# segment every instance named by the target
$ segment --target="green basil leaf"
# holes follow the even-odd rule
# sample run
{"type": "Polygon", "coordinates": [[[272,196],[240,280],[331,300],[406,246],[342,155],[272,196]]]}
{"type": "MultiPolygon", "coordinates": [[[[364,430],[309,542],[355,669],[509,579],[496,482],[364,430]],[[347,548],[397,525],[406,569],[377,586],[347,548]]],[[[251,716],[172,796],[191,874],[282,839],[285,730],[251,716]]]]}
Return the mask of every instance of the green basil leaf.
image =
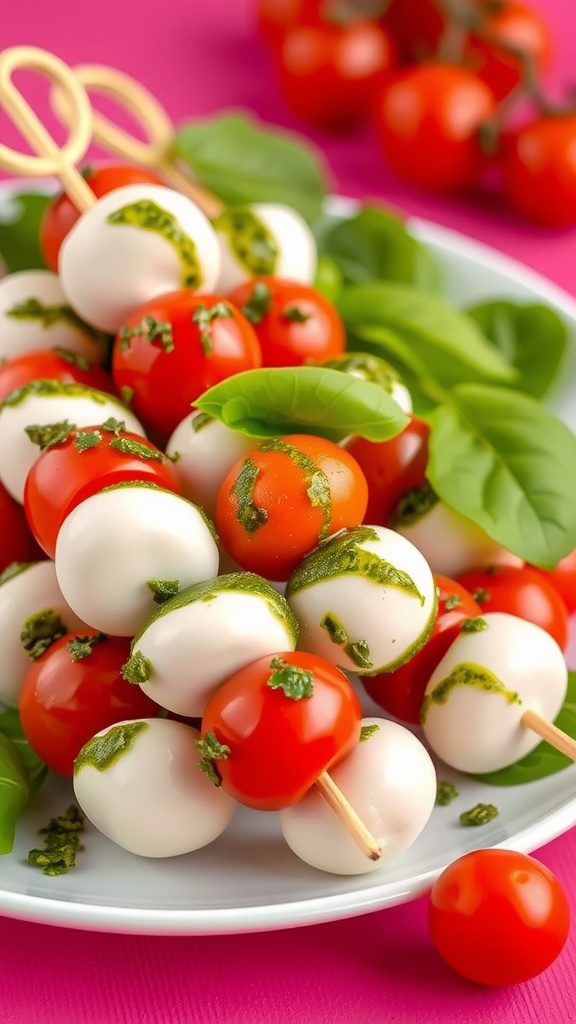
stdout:
{"type": "Polygon", "coordinates": [[[447,388],[468,380],[510,382],[514,380],[516,372],[484,337],[474,321],[464,313],[453,308],[438,296],[404,285],[377,281],[370,284],[354,285],[343,289],[337,298],[336,305],[351,335],[359,339],[362,347],[387,358],[400,339],[401,348],[396,352],[408,367],[447,388]]]}
{"type": "Polygon", "coordinates": [[[427,290],[439,290],[441,283],[441,276],[438,264],[430,251],[410,235],[401,219],[390,212],[378,207],[367,205],[354,216],[336,223],[324,234],[320,244],[321,253],[330,257],[335,261],[347,283],[363,283],[381,279],[409,284],[427,290]]]}
{"type": "Polygon", "coordinates": [[[516,388],[539,398],[545,395],[559,373],[567,344],[567,328],[554,309],[538,303],[521,304],[503,300],[494,300],[473,306],[466,311],[473,318],[488,339],[520,373],[515,383],[516,388]]]}
{"type": "Polygon", "coordinates": [[[343,281],[341,272],[336,261],[329,256],[325,255],[319,255],[318,257],[315,280],[313,284],[314,288],[322,293],[330,302],[334,303],[343,285],[343,281]]]}
{"type": "Polygon", "coordinates": [[[47,269],[39,245],[39,228],[43,213],[50,200],[48,195],[21,192],[0,207],[0,256],[9,272],[31,269],[47,269]]]}
{"type": "MultiPolygon", "coordinates": [[[[518,785],[537,780],[556,773],[572,765],[572,759],[552,747],[543,740],[535,749],[519,761],[498,771],[474,776],[478,781],[498,786],[518,785]]],[[[576,672],[569,673],[567,694],[562,708],[554,723],[561,730],[576,740],[576,672]]]]}
{"type": "Polygon", "coordinates": [[[550,569],[576,546],[576,436],[536,399],[518,392],[479,384],[455,387],[447,404],[429,414],[432,427],[427,477],[432,487],[443,501],[461,515],[474,522],[502,546],[530,563],[550,569]]]}
{"type": "Polygon", "coordinates": [[[40,786],[48,771],[47,765],[39,758],[28,742],[23,731],[18,710],[14,708],[7,708],[0,715],[0,734],[10,739],[18,751],[26,768],[30,790],[33,794],[40,786]]]}
{"type": "Polygon", "coordinates": [[[13,847],[16,824],[29,796],[29,785],[25,766],[16,746],[6,737],[0,734],[0,854],[6,854],[11,852],[13,847]]]}
{"type": "Polygon", "coordinates": [[[186,124],[177,131],[174,141],[175,152],[192,170],[199,182],[211,190],[227,205],[257,202],[281,202],[293,207],[307,220],[313,220],[319,215],[327,190],[328,175],[320,153],[308,141],[285,130],[260,125],[252,118],[238,114],[223,114],[201,122],[186,124]]]}
{"type": "Polygon", "coordinates": [[[245,371],[227,379],[205,392],[194,404],[203,411],[220,420],[230,428],[257,438],[273,437],[293,433],[309,433],[337,441],[353,433],[377,442],[397,435],[408,424],[408,418],[393,399],[379,385],[355,378],[338,370],[313,366],[296,367],[266,368],[245,371]]]}

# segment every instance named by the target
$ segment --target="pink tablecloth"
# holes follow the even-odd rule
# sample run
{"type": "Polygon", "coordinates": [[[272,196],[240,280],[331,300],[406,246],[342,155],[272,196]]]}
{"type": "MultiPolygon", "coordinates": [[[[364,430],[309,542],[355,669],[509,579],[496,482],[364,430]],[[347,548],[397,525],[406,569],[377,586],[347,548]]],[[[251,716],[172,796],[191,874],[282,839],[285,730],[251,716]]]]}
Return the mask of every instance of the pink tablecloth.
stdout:
{"type": "MultiPolygon", "coordinates": [[[[495,992],[474,988],[449,972],[434,954],[427,936],[424,900],[349,921],[272,934],[209,938],[143,938],[83,933],[0,919],[0,1021],[4,1024],[85,1024],[96,1021],[140,1024],[344,1024],[392,1021],[396,1024],[482,1024],[499,1021],[503,1024],[569,1024],[576,1019],[574,968],[576,929],[559,961],[540,978],[518,988],[495,992]]],[[[28,43],[52,49],[67,61],[110,63],[142,80],[156,93],[176,121],[232,106],[253,108],[266,120],[297,127],[275,94],[265,53],[255,34],[250,0],[13,0],[4,0],[0,25],[0,47],[28,43]]],[[[478,237],[525,261],[571,291],[576,291],[576,232],[550,233],[527,227],[494,204],[429,198],[400,184],[382,167],[374,144],[367,133],[347,142],[316,136],[333,167],[337,190],[354,196],[382,196],[409,213],[418,214],[478,237]]],[[[574,0],[537,0],[557,30],[557,79],[574,80],[573,52],[576,35],[574,0]]],[[[574,862],[576,835],[573,831],[537,854],[564,882],[576,913],[574,862]]],[[[16,143],[16,137],[0,114],[0,140],[16,143]]]]}

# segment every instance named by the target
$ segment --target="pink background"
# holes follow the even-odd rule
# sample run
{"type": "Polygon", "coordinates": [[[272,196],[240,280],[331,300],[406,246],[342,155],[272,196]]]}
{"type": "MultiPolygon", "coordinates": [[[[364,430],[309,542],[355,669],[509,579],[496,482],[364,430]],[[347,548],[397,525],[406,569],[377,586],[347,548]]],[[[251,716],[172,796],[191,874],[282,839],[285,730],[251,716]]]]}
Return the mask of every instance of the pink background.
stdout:
{"type": "MultiPolygon", "coordinates": [[[[391,1022],[398,1024],[479,1024],[501,1021],[505,1024],[569,1024],[576,1019],[574,981],[575,929],[561,957],[543,976],[520,987],[495,992],[476,988],[449,972],[432,950],[426,930],[426,899],[349,921],[263,935],[199,938],[161,938],[95,935],[0,919],[0,1019],[3,1024],[83,1024],[94,1021],[152,1024],[260,1024],[337,1024],[391,1022]]],[[[135,76],[157,94],[175,122],[230,107],[255,109],[263,119],[297,128],[276,94],[267,55],[255,32],[251,0],[15,0],[4,0],[0,28],[0,45],[33,44],[50,49],[69,62],[109,63],[135,76]]],[[[402,209],[463,231],[525,261],[575,293],[576,231],[550,232],[527,227],[492,200],[447,200],[432,198],[399,184],[382,166],[373,140],[367,131],[345,141],[315,135],[332,166],[336,191],[360,197],[379,196],[402,209]]],[[[531,0],[547,14],[555,31],[558,52],[553,84],[574,82],[573,57],[576,34],[575,0],[531,0]]],[[[567,887],[576,916],[575,835],[573,831],[537,853],[567,887]]],[[[16,136],[0,113],[0,141],[18,145],[16,136]]],[[[42,110],[46,99],[37,82],[29,83],[28,94],[42,110]]]]}

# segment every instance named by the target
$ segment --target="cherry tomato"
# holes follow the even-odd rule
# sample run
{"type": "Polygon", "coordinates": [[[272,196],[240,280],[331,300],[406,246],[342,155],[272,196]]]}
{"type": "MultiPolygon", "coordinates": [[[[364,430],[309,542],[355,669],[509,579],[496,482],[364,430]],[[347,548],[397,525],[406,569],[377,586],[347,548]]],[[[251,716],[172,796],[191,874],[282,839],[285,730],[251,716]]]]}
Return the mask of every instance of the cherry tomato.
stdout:
{"type": "Polygon", "coordinates": [[[287,30],[296,24],[320,19],[320,11],[327,0],[257,0],[256,11],[258,28],[268,45],[277,46],[281,43],[287,30]]]}
{"type": "Polygon", "coordinates": [[[229,296],[232,303],[247,313],[257,335],[262,353],[262,364],[268,367],[301,365],[308,362],[318,363],[342,354],[345,348],[345,331],[341,318],[330,301],[314,288],[268,276],[258,276],[244,283],[232,291],[229,296]]]}
{"type": "Polygon", "coordinates": [[[552,872],[532,857],[509,850],[490,848],[468,853],[451,864],[441,873],[432,888],[428,911],[428,922],[432,940],[441,957],[457,972],[478,984],[494,987],[515,984],[535,977],[552,964],[565,945],[569,931],[569,905],[565,892],[552,872]]]}
{"type": "Polygon", "coordinates": [[[531,568],[550,582],[558,592],[562,598],[569,614],[576,612],[576,549],[561,560],[553,570],[544,570],[531,566],[531,568]]]}
{"type": "Polygon", "coordinates": [[[130,656],[130,639],[122,637],[109,637],[87,628],[83,634],[69,634],[54,642],[40,658],[32,664],[25,678],[20,699],[20,712],[22,727],[28,741],[39,757],[55,771],[68,776],[73,775],[73,762],[83,745],[99,730],[126,719],[155,717],[159,707],[138,687],[128,683],[122,677],[121,668],[130,656]]]}
{"type": "Polygon", "coordinates": [[[0,364],[0,402],[11,392],[33,380],[46,379],[58,380],[64,383],[78,383],[105,392],[114,393],[113,383],[110,376],[99,366],[91,366],[84,356],[61,349],[30,352],[0,364]]]}
{"type": "Polygon", "coordinates": [[[552,227],[565,227],[576,223],[576,114],[555,115],[540,115],[515,132],[508,134],[502,144],[501,169],[505,195],[510,204],[522,215],[539,224],[552,227]]]}
{"type": "MultiPolygon", "coordinates": [[[[58,273],[58,257],[61,244],[80,216],[80,213],[67,194],[62,192],[54,197],[44,211],[39,230],[40,247],[47,266],[53,273],[58,273]]],[[[98,199],[124,185],[145,183],[166,184],[156,174],[143,168],[124,165],[113,165],[88,169],[84,174],[85,179],[98,199]]]]}
{"type": "Polygon", "coordinates": [[[472,32],[466,48],[466,62],[480,79],[488,85],[498,101],[502,100],[520,83],[522,75],[521,62],[510,50],[522,52],[532,63],[536,72],[541,75],[545,73],[550,65],[552,52],[552,39],[549,24],[545,17],[536,10],[518,2],[505,2],[494,6],[489,0],[483,4],[482,34],[472,32]]]}
{"type": "Polygon", "coordinates": [[[286,580],[306,554],[322,540],[341,529],[361,524],[364,515],[368,493],[364,475],[355,460],[339,446],[328,440],[308,435],[290,435],[262,442],[237,461],[221,485],[216,504],[216,526],[221,540],[228,553],[243,568],[277,581],[286,580]]]}
{"type": "Polygon", "coordinates": [[[401,63],[412,63],[430,58],[435,54],[445,26],[445,19],[439,4],[433,0],[392,0],[382,18],[382,22],[392,36],[401,63]]]}
{"type": "Polygon", "coordinates": [[[458,582],[435,573],[434,577],[438,592],[438,613],[431,633],[425,645],[404,665],[392,672],[360,678],[367,693],[380,707],[402,721],[416,724],[420,724],[420,714],[425,688],[436,667],[460,632],[464,620],[481,616],[482,612],[480,606],[458,582]]]}
{"type": "Polygon", "coordinates": [[[229,749],[229,754],[211,762],[221,778],[222,787],[236,799],[253,808],[264,810],[278,810],[300,800],[323,772],[327,771],[353,749],[359,738],[362,712],[356,695],[344,673],[325,660],[310,654],[297,651],[263,657],[232,676],[218,688],[206,707],[202,721],[202,740],[212,737],[229,749]]]}
{"type": "Polygon", "coordinates": [[[467,187],[476,180],[483,164],[479,140],[479,127],[494,113],[496,101],[488,86],[465,68],[453,65],[431,63],[400,70],[382,90],[377,100],[375,117],[376,131],[387,163],[398,176],[414,185],[436,191],[453,191],[467,187]]]}
{"type": "Polygon", "coordinates": [[[105,487],[124,482],[143,480],[180,494],[182,486],[171,461],[148,440],[132,433],[116,429],[111,429],[101,426],[87,427],[73,431],[59,443],[55,443],[40,453],[27,476],[25,487],[24,506],[29,525],[39,544],[50,557],[54,557],[57,534],[66,516],[81,502],[105,487]]]}
{"type": "Polygon", "coordinates": [[[568,615],[564,602],[551,582],[529,566],[496,565],[470,570],[459,577],[458,581],[469,591],[485,612],[505,612],[534,623],[547,631],[556,641],[562,649],[566,648],[568,641],[568,615]]]}
{"type": "Polygon", "coordinates": [[[382,442],[372,442],[359,437],[354,437],[347,441],[345,447],[361,467],[368,485],[368,502],[364,522],[373,525],[388,525],[402,496],[409,490],[423,486],[426,482],[425,474],[428,458],[428,442],[430,428],[427,422],[412,414],[409,423],[403,431],[392,439],[382,442]]]}
{"type": "Polygon", "coordinates": [[[25,563],[44,559],[44,553],[38,546],[29,528],[23,507],[13,499],[0,483],[0,574],[12,563],[17,562],[25,563]]]}
{"type": "Polygon", "coordinates": [[[386,29],[376,21],[360,18],[352,18],[343,23],[327,20],[312,24],[298,24],[286,31],[277,55],[280,89],[289,108],[305,121],[327,130],[346,131],[367,120],[370,114],[377,88],[385,81],[394,62],[392,41],[386,29]]]}
{"type": "Polygon", "coordinates": [[[208,388],[232,375],[261,365],[260,347],[252,326],[243,314],[226,298],[212,294],[195,294],[187,290],[180,290],[157,298],[137,308],[131,315],[115,339],[112,358],[112,373],[118,393],[125,394],[123,388],[129,388],[131,408],[147,429],[165,440],[189,413],[193,401],[208,388]]]}

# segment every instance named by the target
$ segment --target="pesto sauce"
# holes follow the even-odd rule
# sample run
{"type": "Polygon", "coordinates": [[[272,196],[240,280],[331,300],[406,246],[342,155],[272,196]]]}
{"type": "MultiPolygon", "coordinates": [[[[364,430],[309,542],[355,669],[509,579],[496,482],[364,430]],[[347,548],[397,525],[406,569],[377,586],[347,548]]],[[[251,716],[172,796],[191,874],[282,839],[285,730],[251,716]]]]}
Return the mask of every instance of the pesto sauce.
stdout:
{"type": "Polygon", "coordinates": [[[23,321],[36,321],[46,330],[58,323],[63,323],[81,332],[86,334],[94,340],[94,332],[89,326],[85,324],[71,307],[65,304],[55,305],[46,305],[36,297],[31,297],[26,300],[17,304],[6,311],[5,315],[13,319],[23,321]]]}
{"type": "Polygon", "coordinates": [[[230,250],[242,267],[250,276],[273,275],[276,269],[279,253],[278,247],[275,239],[262,220],[249,208],[229,208],[212,221],[213,227],[226,236],[230,250]]]}
{"type": "MultiPolygon", "coordinates": [[[[162,492],[180,500],[193,507],[201,518],[215,543],[218,543],[218,537],[214,525],[204,511],[202,507],[193,503],[183,496],[152,482],[143,480],[129,480],[114,484],[103,488],[97,492],[98,495],[125,488],[144,488],[162,492]]],[[[110,447],[115,447],[112,443],[110,447]]]]}
{"type": "Polygon", "coordinates": [[[396,384],[401,383],[401,377],[392,366],[383,359],[369,353],[355,352],[348,352],[322,363],[323,367],[335,369],[357,378],[377,384],[388,394],[393,395],[396,384]]]}
{"type": "Polygon", "coordinates": [[[198,411],[192,416],[191,423],[191,427],[194,433],[197,433],[207,425],[216,419],[212,415],[202,411],[198,411]]]}
{"type": "Polygon", "coordinates": [[[195,243],[183,230],[176,217],[152,200],[144,199],[124,206],[108,215],[107,222],[114,225],[129,225],[157,234],[170,244],[175,251],[182,267],[181,284],[183,288],[198,289],[203,281],[201,267],[195,243]]]}
{"type": "Polygon", "coordinates": [[[380,725],[373,723],[371,724],[361,726],[359,741],[360,743],[367,742],[371,738],[378,732],[380,731],[380,725]]]}
{"type": "Polygon", "coordinates": [[[252,457],[246,457],[243,462],[230,493],[237,499],[235,514],[239,524],[247,533],[252,534],[268,521],[268,515],[266,509],[259,507],[255,504],[253,494],[256,481],[260,471],[252,457]]]}
{"type": "Polygon", "coordinates": [[[399,501],[392,518],[390,526],[394,529],[403,526],[407,526],[415,524],[439,502],[439,498],[429,484],[427,483],[421,486],[413,488],[407,491],[399,501]]]}
{"type": "Polygon", "coordinates": [[[322,514],[323,522],[317,538],[320,542],[329,536],[332,518],[332,499],[329,480],[326,474],[316,464],[311,458],[294,446],[279,439],[261,442],[258,446],[258,450],[264,452],[276,451],[285,454],[295,466],[302,470],[306,478],[307,487],[306,491],[313,507],[320,507],[322,514]]]}
{"type": "Polygon", "coordinates": [[[83,767],[88,766],[94,767],[97,771],[102,772],[109,768],[126,753],[131,749],[137,736],[148,728],[148,722],[143,721],[123,723],[112,726],[104,734],[94,737],[86,743],[77,756],[74,763],[74,774],[76,775],[83,767]]]}
{"type": "Polygon", "coordinates": [[[459,687],[468,687],[500,695],[510,704],[514,703],[521,704],[522,702],[517,692],[507,689],[504,683],[493,673],[488,669],[474,662],[461,662],[454,667],[448,676],[437,684],[424,698],[420,714],[421,724],[425,723],[428,712],[432,704],[442,705],[447,703],[451,693],[459,687]]]}
{"type": "Polygon", "coordinates": [[[39,379],[30,382],[12,391],[0,404],[0,410],[6,406],[11,407],[23,404],[26,399],[33,395],[44,397],[86,397],[101,405],[111,402],[122,408],[122,403],[112,395],[97,390],[78,383],[65,383],[51,379],[39,379]]]}
{"type": "Polygon", "coordinates": [[[327,611],[320,620],[320,627],[325,630],[333,643],[341,648],[355,666],[365,669],[373,668],[373,663],[370,656],[370,649],[366,640],[351,641],[344,625],[334,612],[327,611]]]}
{"type": "Polygon", "coordinates": [[[27,562],[20,562],[14,561],[7,566],[0,574],[0,586],[19,575],[37,563],[27,562]]]}

